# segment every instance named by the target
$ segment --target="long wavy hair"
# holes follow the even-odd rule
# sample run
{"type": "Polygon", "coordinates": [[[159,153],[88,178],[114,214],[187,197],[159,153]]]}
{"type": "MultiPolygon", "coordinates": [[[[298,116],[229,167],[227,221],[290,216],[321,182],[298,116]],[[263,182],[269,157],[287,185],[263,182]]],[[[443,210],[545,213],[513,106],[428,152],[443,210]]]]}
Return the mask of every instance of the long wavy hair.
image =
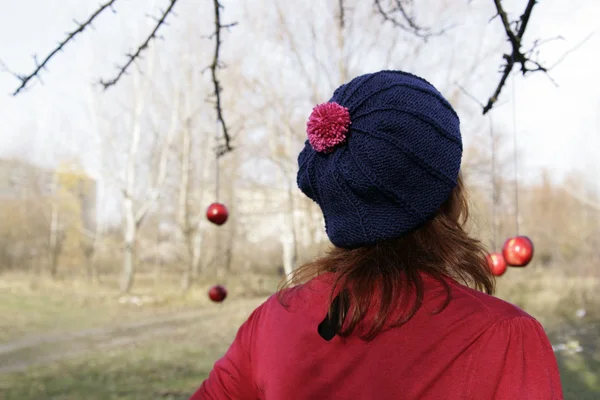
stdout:
{"type": "Polygon", "coordinates": [[[328,318],[342,328],[338,333],[343,338],[351,335],[372,307],[378,294],[378,309],[373,320],[361,338],[371,340],[381,332],[397,305],[407,298],[403,295],[410,291],[415,293],[414,301],[390,326],[400,326],[412,318],[419,308],[424,296],[424,288],[421,274],[425,273],[439,281],[446,289],[446,301],[438,312],[444,309],[450,302],[450,289],[444,278],[450,277],[478,290],[493,294],[495,287],[495,279],[487,263],[485,250],[481,242],[469,235],[465,228],[469,215],[468,204],[462,177],[458,176],[458,183],[447,200],[431,220],[416,230],[399,238],[354,249],[333,248],[322,257],[299,267],[280,284],[278,295],[279,302],[286,307],[283,297],[284,289],[306,282],[323,273],[333,273],[335,278],[329,301],[328,318]],[[335,289],[339,288],[339,307],[332,306],[335,289]]]}

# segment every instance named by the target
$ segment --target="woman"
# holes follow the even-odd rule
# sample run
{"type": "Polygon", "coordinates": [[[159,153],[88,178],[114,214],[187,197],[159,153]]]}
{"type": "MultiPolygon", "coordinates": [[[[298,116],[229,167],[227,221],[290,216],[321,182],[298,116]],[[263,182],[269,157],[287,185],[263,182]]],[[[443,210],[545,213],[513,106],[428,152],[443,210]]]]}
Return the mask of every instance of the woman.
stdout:
{"type": "Polygon", "coordinates": [[[362,399],[413,399],[558,400],[563,398],[556,359],[543,327],[533,318],[515,306],[491,296],[495,286],[481,244],[466,233],[467,205],[459,171],[463,151],[458,116],[439,92],[424,79],[399,71],[383,71],[358,77],[337,89],[329,102],[315,107],[307,124],[308,141],[299,156],[298,186],[322,208],[328,236],[335,247],[329,254],[296,270],[288,285],[257,308],[239,330],[235,340],[191,399],[281,400],[362,399]]]}

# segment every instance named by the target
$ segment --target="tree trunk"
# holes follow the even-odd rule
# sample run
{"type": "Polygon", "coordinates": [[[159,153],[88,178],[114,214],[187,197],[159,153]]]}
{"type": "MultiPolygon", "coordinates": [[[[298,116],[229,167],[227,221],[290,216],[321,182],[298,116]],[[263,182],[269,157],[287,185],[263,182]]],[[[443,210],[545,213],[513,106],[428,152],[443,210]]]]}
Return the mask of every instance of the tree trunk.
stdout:
{"type": "Polygon", "coordinates": [[[286,210],[283,216],[283,231],[281,236],[283,264],[284,271],[287,277],[292,273],[296,266],[296,261],[297,257],[296,250],[296,244],[295,221],[294,214],[293,195],[289,187],[285,191],[286,210]]]}
{"type": "Polygon", "coordinates": [[[187,248],[185,265],[181,280],[181,289],[185,292],[191,287],[193,278],[193,238],[196,227],[193,227],[190,219],[189,194],[190,190],[191,148],[191,135],[192,123],[191,116],[187,118],[186,125],[182,131],[180,174],[178,208],[178,219],[180,231],[187,248]]]}
{"type": "MultiPolygon", "coordinates": [[[[154,266],[154,284],[157,285],[160,281],[161,276],[164,262],[162,252],[158,251],[156,256],[154,260],[155,265],[154,266]]],[[[157,232],[156,245],[159,250],[162,249],[162,245],[164,238],[161,230],[159,225],[157,232]]]]}
{"type": "Polygon", "coordinates": [[[194,279],[198,278],[200,274],[201,262],[202,238],[201,225],[199,225],[195,234],[193,238],[193,254],[192,271],[192,275],[194,279]]]}
{"type": "Polygon", "coordinates": [[[201,256],[202,235],[199,224],[192,232],[188,232],[186,238],[186,244],[188,251],[186,262],[181,282],[181,290],[184,292],[190,289],[195,279],[199,276],[201,256]]]}
{"type": "MultiPolygon", "coordinates": [[[[134,83],[135,89],[133,118],[125,172],[125,180],[123,210],[125,219],[124,236],[123,270],[120,285],[121,292],[126,293],[130,291],[133,285],[136,266],[136,247],[137,231],[146,215],[159,196],[159,188],[165,176],[167,163],[166,156],[170,142],[167,140],[161,151],[159,162],[159,170],[157,180],[150,190],[149,198],[136,209],[134,203],[137,174],[137,164],[141,139],[142,119],[147,97],[147,89],[142,86],[139,74],[134,74],[134,83]]],[[[153,51],[150,51],[147,64],[148,70],[148,76],[152,76],[153,64],[153,51]]],[[[172,134],[174,118],[172,118],[167,139],[172,134]]]]}
{"type": "Polygon", "coordinates": [[[90,255],[86,257],[87,269],[87,273],[88,281],[94,285],[98,284],[99,282],[99,277],[96,260],[95,251],[90,254],[90,255]]]}
{"type": "Polygon", "coordinates": [[[338,69],[340,82],[339,83],[340,85],[346,82],[348,77],[347,67],[347,63],[345,57],[345,15],[345,11],[343,1],[339,0],[338,3],[338,14],[337,33],[339,57],[338,64],[338,69]]]}
{"type": "Polygon", "coordinates": [[[50,276],[54,279],[57,274],[60,255],[62,249],[61,236],[59,224],[59,216],[58,205],[56,199],[52,203],[51,219],[50,224],[49,253],[49,270],[50,276]]]}
{"type": "Polygon", "coordinates": [[[133,285],[135,273],[135,248],[134,243],[126,242],[124,252],[124,259],[122,276],[120,284],[120,289],[121,293],[128,293],[131,289],[133,285]]]}
{"type": "Polygon", "coordinates": [[[58,243],[51,249],[50,270],[50,276],[54,279],[55,279],[57,275],[61,249],[59,248],[61,247],[59,243],[58,243]]]}
{"type": "Polygon", "coordinates": [[[86,277],[88,281],[93,284],[97,284],[99,280],[96,259],[99,236],[98,227],[94,226],[91,231],[84,228],[83,227],[80,233],[81,236],[80,247],[83,253],[85,260],[86,277]]]}
{"type": "MultiPolygon", "coordinates": [[[[207,222],[205,219],[205,207],[207,206],[208,198],[210,195],[207,190],[202,190],[199,197],[200,208],[197,216],[194,220],[194,233],[192,242],[194,258],[192,275],[195,280],[199,279],[202,262],[202,257],[205,255],[202,253],[203,233],[207,228],[207,222]]],[[[202,147],[200,157],[202,161],[201,167],[201,182],[208,182],[213,171],[211,167],[212,158],[209,150],[214,144],[212,139],[207,139],[207,143],[202,147]]]]}
{"type": "Polygon", "coordinates": [[[223,236],[225,236],[224,251],[223,258],[224,256],[222,267],[226,274],[230,274],[232,270],[233,255],[235,243],[235,238],[237,233],[235,228],[237,228],[235,219],[229,221],[225,232],[223,236]]]}
{"type": "Polygon", "coordinates": [[[223,266],[223,258],[224,260],[223,253],[224,255],[223,248],[224,248],[223,244],[222,231],[219,231],[215,236],[216,242],[215,247],[216,251],[214,257],[213,256],[214,262],[214,266],[216,269],[216,277],[220,280],[224,277],[225,273],[223,266]]]}
{"type": "Polygon", "coordinates": [[[193,234],[189,232],[186,232],[186,246],[188,250],[184,269],[181,281],[181,288],[184,293],[191,287],[193,279],[193,274],[194,264],[193,266],[194,259],[193,238],[193,234]]]}
{"type": "Polygon", "coordinates": [[[193,277],[192,273],[193,267],[190,260],[189,259],[186,263],[182,277],[181,282],[181,289],[184,293],[188,291],[192,285],[193,277]]]}
{"type": "Polygon", "coordinates": [[[120,289],[122,293],[126,293],[130,291],[133,285],[135,270],[135,254],[136,246],[135,246],[137,231],[137,226],[134,213],[133,204],[133,200],[127,195],[124,200],[125,221],[124,234],[124,242],[123,265],[122,276],[120,284],[120,289]]]}
{"type": "Polygon", "coordinates": [[[97,284],[99,280],[98,278],[98,274],[96,260],[96,253],[95,248],[96,246],[95,239],[92,242],[84,245],[85,246],[83,250],[84,255],[86,264],[86,273],[88,281],[93,284],[97,284]]]}

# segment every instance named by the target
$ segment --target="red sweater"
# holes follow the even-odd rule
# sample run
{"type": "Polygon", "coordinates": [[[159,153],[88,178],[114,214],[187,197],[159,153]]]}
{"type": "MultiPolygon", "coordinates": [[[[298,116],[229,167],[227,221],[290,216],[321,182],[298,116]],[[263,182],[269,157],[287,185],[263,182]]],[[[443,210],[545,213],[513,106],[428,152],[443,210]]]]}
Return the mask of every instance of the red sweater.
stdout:
{"type": "Polygon", "coordinates": [[[326,315],[332,279],[331,274],[324,274],[305,284],[291,289],[285,300],[289,308],[282,307],[274,295],[254,311],[240,328],[233,343],[225,355],[215,363],[213,370],[190,400],[315,400],[328,399],[369,400],[428,399],[525,400],[563,400],[563,395],[556,360],[550,343],[541,325],[532,317],[509,303],[469,288],[449,278],[451,301],[445,310],[435,315],[431,314],[445,298],[444,286],[424,275],[425,297],[422,306],[413,318],[403,326],[385,330],[369,343],[354,336],[343,339],[338,336],[327,342],[317,332],[317,327],[326,315]]]}

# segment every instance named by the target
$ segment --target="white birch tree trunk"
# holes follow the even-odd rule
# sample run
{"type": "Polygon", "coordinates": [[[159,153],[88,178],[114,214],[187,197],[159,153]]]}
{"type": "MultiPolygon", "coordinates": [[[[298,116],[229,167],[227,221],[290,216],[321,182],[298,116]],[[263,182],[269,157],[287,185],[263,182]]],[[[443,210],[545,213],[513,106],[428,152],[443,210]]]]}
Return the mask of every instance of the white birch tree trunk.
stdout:
{"type": "MultiPolygon", "coordinates": [[[[125,175],[125,187],[123,199],[124,225],[123,269],[120,285],[120,290],[124,293],[129,292],[133,284],[135,272],[135,247],[137,236],[137,227],[135,212],[134,198],[136,179],[136,164],[141,136],[141,126],[144,104],[143,93],[141,93],[141,87],[136,87],[137,93],[133,119],[133,125],[131,133],[131,139],[128,154],[125,175]]],[[[139,86],[139,79],[136,75],[136,82],[139,86]]]]}
{"type": "Polygon", "coordinates": [[[52,195],[49,240],[49,272],[51,277],[55,278],[58,272],[59,263],[64,237],[60,223],[60,212],[59,205],[60,201],[59,196],[59,191],[58,172],[55,170],[52,180],[52,195]]]}
{"type": "MultiPolygon", "coordinates": [[[[145,106],[145,100],[148,95],[147,88],[141,84],[139,75],[134,73],[135,87],[135,104],[130,144],[127,157],[125,187],[123,191],[123,208],[125,221],[124,226],[124,244],[123,271],[120,286],[121,291],[125,293],[129,291],[133,285],[136,266],[136,252],[137,232],[144,219],[150,210],[156,203],[160,197],[161,190],[166,177],[170,151],[172,143],[178,124],[180,99],[179,91],[175,90],[175,101],[171,108],[171,118],[165,135],[160,135],[164,141],[160,147],[160,155],[156,177],[145,197],[144,201],[137,205],[135,200],[137,168],[141,138],[142,119],[145,106]]],[[[148,70],[145,75],[151,79],[153,67],[153,54],[152,49],[148,57],[148,70]]],[[[155,124],[156,129],[161,129],[159,125],[155,124]]]]}
{"type": "Polygon", "coordinates": [[[195,229],[192,225],[190,219],[189,194],[190,190],[191,148],[191,133],[192,125],[191,116],[189,116],[186,122],[186,126],[182,130],[181,157],[179,190],[178,209],[178,217],[180,229],[187,249],[186,259],[184,271],[182,276],[181,287],[182,291],[187,291],[192,284],[194,263],[194,247],[193,238],[195,229]]]}
{"type": "MultiPolygon", "coordinates": [[[[296,255],[297,241],[295,223],[295,211],[292,191],[294,188],[290,174],[293,172],[286,168],[286,162],[281,160],[288,155],[287,151],[292,145],[293,134],[289,128],[285,126],[284,131],[283,143],[278,143],[278,135],[270,134],[269,144],[272,155],[272,161],[279,167],[277,172],[277,187],[282,189],[283,210],[280,218],[281,224],[281,231],[280,240],[282,251],[282,265],[286,276],[292,273],[296,266],[297,253],[296,255]]],[[[282,128],[275,125],[273,116],[268,117],[268,126],[269,132],[275,132],[282,128]]]]}
{"type": "MultiPolygon", "coordinates": [[[[193,221],[193,226],[195,229],[192,242],[193,248],[193,258],[192,273],[195,280],[199,277],[202,258],[203,233],[207,228],[208,223],[205,219],[205,207],[207,204],[208,194],[208,190],[202,190],[200,194],[200,207],[197,216],[193,221]]],[[[205,145],[203,148],[200,156],[202,160],[201,174],[203,183],[208,181],[212,172],[210,165],[212,159],[209,155],[209,149],[213,146],[209,146],[208,143],[212,143],[208,137],[205,145]]]]}
{"type": "Polygon", "coordinates": [[[51,277],[56,277],[60,255],[61,249],[61,243],[59,221],[59,212],[58,201],[55,199],[53,199],[51,209],[50,227],[49,248],[50,252],[49,267],[49,272],[51,277]]]}
{"type": "Polygon", "coordinates": [[[296,250],[296,240],[294,211],[292,194],[289,187],[284,191],[284,196],[286,205],[286,209],[283,215],[283,222],[281,239],[282,247],[282,260],[284,271],[287,276],[292,273],[296,266],[297,257],[296,250]]]}

